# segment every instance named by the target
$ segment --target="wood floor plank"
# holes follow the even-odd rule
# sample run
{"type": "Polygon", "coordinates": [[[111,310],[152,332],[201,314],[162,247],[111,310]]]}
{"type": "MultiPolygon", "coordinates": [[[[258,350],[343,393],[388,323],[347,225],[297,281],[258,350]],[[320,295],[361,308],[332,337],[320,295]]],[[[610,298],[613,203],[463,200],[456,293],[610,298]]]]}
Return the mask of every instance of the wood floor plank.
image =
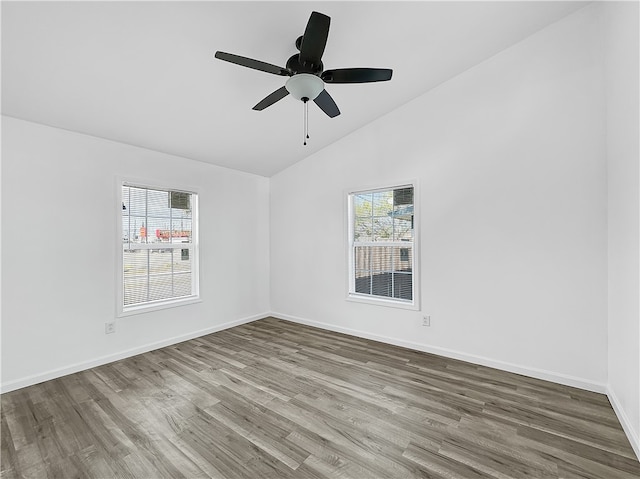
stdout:
{"type": "Polygon", "coordinates": [[[267,318],[1,395],[0,478],[13,478],[267,478],[323,479],[327,478],[544,479],[640,479],[640,466],[606,396],[460,361],[276,319],[267,318]]]}
{"type": "Polygon", "coordinates": [[[267,426],[262,417],[256,420],[250,415],[241,415],[230,409],[225,407],[223,403],[211,408],[206,411],[209,415],[218,421],[236,432],[244,438],[288,467],[293,470],[297,469],[309,455],[300,448],[286,440],[286,436],[281,437],[279,433],[274,433],[274,428],[267,426]],[[258,421],[263,424],[258,429],[253,425],[258,421]]]}
{"type": "Polygon", "coordinates": [[[423,466],[429,472],[431,477],[439,478],[454,479],[462,478],[469,479],[495,479],[495,476],[485,473],[478,469],[451,458],[447,457],[414,444],[410,444],[408,448],[403,452],[403,456],[412,461],[423,466]]]}

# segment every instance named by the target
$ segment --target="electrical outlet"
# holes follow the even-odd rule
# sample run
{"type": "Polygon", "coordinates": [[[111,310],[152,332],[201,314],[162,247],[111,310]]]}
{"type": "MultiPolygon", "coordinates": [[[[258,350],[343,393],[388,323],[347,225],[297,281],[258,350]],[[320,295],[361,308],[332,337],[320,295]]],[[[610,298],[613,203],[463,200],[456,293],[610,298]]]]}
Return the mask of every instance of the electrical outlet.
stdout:
{"type": "Polygon", "coordinates": [[[116,325],[115,321],[111,322],[106,322],[105,325],[105,334],[110,334],[115,333],[116,329],[116,325]]]}
{"type": "Polygon", "coordinates": [[[424,316],[423,317],[423,321],[422,325],[427,327],[430,326],[430,322],[431,320],[430,315],[426,315],[424,316]]]}

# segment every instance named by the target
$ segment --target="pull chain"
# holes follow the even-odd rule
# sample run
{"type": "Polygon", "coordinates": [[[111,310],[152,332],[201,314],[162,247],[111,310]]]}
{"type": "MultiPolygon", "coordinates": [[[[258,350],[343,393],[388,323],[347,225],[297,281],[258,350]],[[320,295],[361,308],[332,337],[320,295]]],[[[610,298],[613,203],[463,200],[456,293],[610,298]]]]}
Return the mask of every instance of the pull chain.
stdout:
{"type": "Polygon", "coordinates": [[[304,115],[303,124],[304,134],[303,145],[307,146],[307,139],[309,139],[308,130],[308,100],[310,100],[306,97],[303,97],[302,100],[304,104],[304,108],[303,115],[304,115]]]}

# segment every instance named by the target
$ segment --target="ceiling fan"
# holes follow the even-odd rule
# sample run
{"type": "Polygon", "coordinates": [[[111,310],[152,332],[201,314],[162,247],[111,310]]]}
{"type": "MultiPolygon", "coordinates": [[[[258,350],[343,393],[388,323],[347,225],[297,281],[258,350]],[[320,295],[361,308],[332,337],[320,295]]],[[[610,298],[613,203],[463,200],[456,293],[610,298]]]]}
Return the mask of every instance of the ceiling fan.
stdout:
{"type": "Polygon", "coordinates": [[[219,51],[215,52],[215,58],[257,70],[277,75],[290,77],[282,87],[270,94],[254,106],[252,110],[263,110],[290,94],[295,98],[304,102],[306,107],[307,102],[312,100],[331,118],[338,116],[340,112],[334,100],[324,88],[324,83],[365,83],[391,80],[392,74],[392,69],[368,68],[350,68],[325,70],[321,59],[324,52],[328,36],[330,23],[330,17],[315,11],[311,13],[303,35],[297,38],[295,45],[299,52],[288,59],[285,68],[253,59],[219,51]]]}

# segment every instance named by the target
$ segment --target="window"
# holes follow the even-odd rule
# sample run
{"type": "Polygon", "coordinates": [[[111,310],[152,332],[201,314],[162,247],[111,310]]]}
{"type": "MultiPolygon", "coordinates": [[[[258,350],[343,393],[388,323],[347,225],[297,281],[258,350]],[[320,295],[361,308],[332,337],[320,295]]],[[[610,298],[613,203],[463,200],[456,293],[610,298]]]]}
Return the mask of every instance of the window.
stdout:
{"type": "Polygon", "coordinates": [[[121,294],[119,307],[122,314],[174,305],[198,299],[197,193],[147,187],[122,183],[121,294]]]}
{"type": "Polygon", "coordinates": [[[398,187],[353,193],[349,194],[349,298],[354,299],[362,299],[377,300],[398,305],[415,306],[415,271],[414,185],[406,185],[398,187]]]}

